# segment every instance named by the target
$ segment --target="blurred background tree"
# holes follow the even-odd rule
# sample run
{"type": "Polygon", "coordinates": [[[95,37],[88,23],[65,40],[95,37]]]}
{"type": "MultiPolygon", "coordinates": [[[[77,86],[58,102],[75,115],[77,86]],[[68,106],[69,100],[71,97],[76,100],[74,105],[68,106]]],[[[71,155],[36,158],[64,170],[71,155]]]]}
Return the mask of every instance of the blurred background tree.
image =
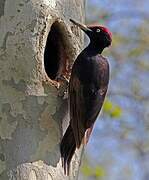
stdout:
{"type": "Polygon", "coordinates": [[[89,143],[85,149],[84,161],[82,163],[79,180],[149,180],[149,47],[149,14],[148,9],[149,5],[149,1],[145,0],[111,0],[88,0],[86,8],[86,24],[98,23],[107,26],[113,33],[113,42],[112,46],[104,52],[104,56],[108,57],[111,69],[111,75],[109,89],[102,113],[97,121],[89,143]]]}

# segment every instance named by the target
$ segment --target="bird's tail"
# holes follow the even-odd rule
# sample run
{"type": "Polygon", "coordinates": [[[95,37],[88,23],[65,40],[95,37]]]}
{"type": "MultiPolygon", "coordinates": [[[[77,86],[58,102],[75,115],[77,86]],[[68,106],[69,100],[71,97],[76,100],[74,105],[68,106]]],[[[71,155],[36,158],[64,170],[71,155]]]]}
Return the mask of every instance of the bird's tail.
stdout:
{"type": "Polygon", "coordinates": [[[71,125],[69,125],[62,139],[60,146],[61,157],[62,161],[62,165],[64,169],[64,173],[67,175],[69,175],[70,163],[76,148],[76,145],[74,136],[73,131],[71,127],[71,125]]]}

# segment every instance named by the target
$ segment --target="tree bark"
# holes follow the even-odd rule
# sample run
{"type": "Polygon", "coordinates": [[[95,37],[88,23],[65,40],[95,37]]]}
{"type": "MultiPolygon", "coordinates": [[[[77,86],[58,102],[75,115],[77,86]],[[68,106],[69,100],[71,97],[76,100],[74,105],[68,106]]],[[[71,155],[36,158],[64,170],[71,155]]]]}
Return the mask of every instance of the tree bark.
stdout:
{"type": "Polygon", "coordinates": [[[81,32],[69,22],[69,18],[73,18],[81,22],[84,20],[84,0],[1,0],[0,5],[0,180],[50,180],[77,179],[82,150],[77,151],[73,157],[70,174],[69,176],[65,176],[61,164],[59,146],[60,141],[69,121],[66,92],[67,86],[66,80],[60,81],[57,80],[58,76],[62,75],[68,78],[72,64],[82,47],[83,43],[83,36],[81,32]]]}

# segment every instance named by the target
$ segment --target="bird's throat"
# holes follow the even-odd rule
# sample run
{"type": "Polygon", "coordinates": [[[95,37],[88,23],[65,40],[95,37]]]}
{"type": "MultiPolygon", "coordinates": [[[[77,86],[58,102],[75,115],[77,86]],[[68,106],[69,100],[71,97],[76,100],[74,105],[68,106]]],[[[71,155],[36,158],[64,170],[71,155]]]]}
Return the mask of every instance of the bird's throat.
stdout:
{"type": "Polygon", "coordinates": [[[90,43],[85,49],[89,54],[94,55],[101,54],[103,52],[104,48],[105,47],[97,46],[96,44],[92,43],[90,43]]]}

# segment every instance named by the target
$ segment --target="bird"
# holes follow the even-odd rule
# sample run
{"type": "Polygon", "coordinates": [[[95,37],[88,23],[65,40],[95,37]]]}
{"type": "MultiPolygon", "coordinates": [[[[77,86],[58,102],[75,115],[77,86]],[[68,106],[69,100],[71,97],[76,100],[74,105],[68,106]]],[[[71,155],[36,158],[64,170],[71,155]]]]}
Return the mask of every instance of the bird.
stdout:
{"type": "Polygon", "coordinates": [[[68,87],[68,92],[70,120],[68,127],[61,141],[60,145],[60,149],[62,164],[63,169],[64,167],[64,174],[69,176],[70,165],[71,161],[76,149],[80,148],[81,144],[86,145],[92,132],[93,126],[99,114],[101,109],[107,92],[109,81],[109,65],[108,61],[102,54],[103,50],[111,45],[112,41],[112,34],[109,29],[103,26],[99,25],[93,25],[87,26],[72,19],[70,20],[73,24],[83,30],[85,34],[89,37],[90,41],[88,46],[80,53],[73,64],[68,87]]]}

